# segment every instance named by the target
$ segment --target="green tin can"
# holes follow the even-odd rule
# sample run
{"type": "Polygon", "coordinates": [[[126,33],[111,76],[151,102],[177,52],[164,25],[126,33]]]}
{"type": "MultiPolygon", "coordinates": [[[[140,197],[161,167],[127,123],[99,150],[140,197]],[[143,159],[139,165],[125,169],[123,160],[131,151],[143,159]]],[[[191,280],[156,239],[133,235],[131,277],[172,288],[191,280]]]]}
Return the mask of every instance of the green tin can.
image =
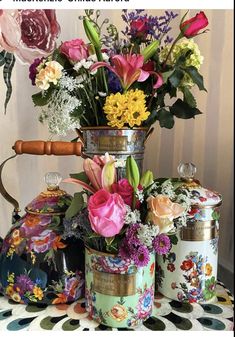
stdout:
{"type": "Polygon", "coordinates": [[[131,260],[122,260],[119,256],[96,251],[86,247],[85,258],[85,272],[86,294],[86,308],[92,318],[102,324],[115,328],[120,328],[135,327],[143,322],[151,315],[153,306],[154,296],[155,254],[151,252],[149,263],[146,267],[137,268],[131,260]]]}

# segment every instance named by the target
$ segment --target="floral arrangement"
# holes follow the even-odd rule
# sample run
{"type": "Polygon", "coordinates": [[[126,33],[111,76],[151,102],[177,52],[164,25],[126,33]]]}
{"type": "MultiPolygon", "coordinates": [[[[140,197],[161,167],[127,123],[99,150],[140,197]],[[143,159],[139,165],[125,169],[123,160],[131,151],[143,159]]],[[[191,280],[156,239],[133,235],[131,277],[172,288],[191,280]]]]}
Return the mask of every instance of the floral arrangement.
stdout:
{"type": "Polygon", "coordinates": [[[56,18],[55,10],[43,10],[39,9],[35,10],[4,10],[0,9],[0,67],[3,66],[3,75],[5,84],[7,89],[5,103],[5,112],[12,93],[11,76],[16,57],[22,64],[29,64],[33,62],[35,58],[47,57],[56,47],[55,41],[60,32],[60,27],[56,18]]]}
{"type": "Polygon", "coordinates": [[[143,126],[148,127],[158,121],[161,127],[172,128],[175,122],[175,117],[186,119],[192,118],[201,113],[192,92],[194,84],[201,90],[206,90],[203,83],[203,77],[199,72],[203,59],[198,46],[193,40],[209,24],[204,11],[189,20],[185,20],[186,13],[180,22],[178,36],[173,39],[170,35],[172,21],[176,19],[178,15],[168,10],[161,16],[156,17],[147,14],[142,10],[131,11],[123,10],[122,17],[125,27],[121,34],[117,28],[106,19],[100,23],[100,11],[86,10],[85,15],[80,17],[89,42],[77,38],[64,42],[47,57],[37,57],[30,66],[30,78],[32,82],[40,91],[32,96],[34,104],[41,107],[40,121],[48,124],[49,130],[52,134],[66,135],[68,130],[88,126],[108,126],[116,128],[143,126]]]}
{"type": "Polygon", "coordinates": [[[115,254],[124,259],[130,259],[139,267],[148,265],[150,252],[155,252],[160,255],[168,253],[171,247],[171,242],[167,233],[171,232],[176,226],[185,224],[185,218],[189,208],[190,200],[183,192],[176,193],[169,179],[161,186],[158,180],[154,181],[152,171],[147,171],[140,177],[138,166],[133,158],[129,156],[126,162],[126,178],[117,179],[116,168],[120,163],[106,152],[105,156],[96,156],[92,159],[88,158],[84,160],[84,172],[77,174],[72,174],[70,178],[63,181],[78,184],[84,189],[80,192],[75,193],[73,201],[67,211],[64,223],[64,238],[76,236],[84,241],[85,245],[98,251],[115,254]]]}

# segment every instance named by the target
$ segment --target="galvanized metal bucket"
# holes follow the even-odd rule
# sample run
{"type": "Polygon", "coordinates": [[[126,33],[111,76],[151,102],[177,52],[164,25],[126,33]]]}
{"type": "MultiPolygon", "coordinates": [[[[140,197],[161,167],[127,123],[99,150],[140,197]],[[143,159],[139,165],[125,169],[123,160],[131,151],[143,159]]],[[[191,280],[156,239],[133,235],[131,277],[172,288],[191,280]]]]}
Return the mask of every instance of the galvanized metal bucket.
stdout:
{"type": "Polygon", "coordinates": [[[128,156],[132,155],[136,161],[141,172],[142,172],[144,155],[145,144],[150,135],[153,131],[153,128],[132,128],[134,129],[126,128],[118,129],[107,127],[85,127],[78,130],[79,136],[84,146],[84,155],[89,157],[93,157],[95,155],[103,155],[107,152],[111,155],[115,156],[116,159],[121,159],[123,162],[123,167],[118,167],[118,179],[125,177],[125,162],[128,156]]]}
{"type": "Polygon", "coordinates": [[[131,260],[122,260],[119,256],[100,252],[86,247],[85,260],[86,308],[92,318],[102,324],[115,328],[125,328],[137,326],[150,317],[153,308],[154,294],[155,257],[155,253],[151,253],[149,262],[147,266],[137,268],[131,260]]]}

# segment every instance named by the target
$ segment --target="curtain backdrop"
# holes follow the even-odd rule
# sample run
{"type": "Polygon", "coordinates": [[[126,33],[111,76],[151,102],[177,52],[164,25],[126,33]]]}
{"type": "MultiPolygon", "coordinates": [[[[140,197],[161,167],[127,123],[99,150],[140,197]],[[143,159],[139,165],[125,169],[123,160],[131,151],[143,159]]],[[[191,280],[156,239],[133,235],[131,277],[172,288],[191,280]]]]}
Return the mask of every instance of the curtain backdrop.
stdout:
{"type": "MultiPolygon", "coordinates": [[[[199,109],[204,112],[193,120],[177,120],[172,130],[162,129],[156,124],[155,131],[146,145],[145,166],[152,170],[156,177],[168,177],[177,176],[177,167],[180,162],[193,162],[197,167],[197,177],[203,185],[218,191],[223,195],[223,204],[221,208],[219,256],[220,263],[224,268],[233,271],[233,159],[232,155],[233,139],[233,12],[229,10],[204,10],[209,20],[209,33],[194,38],[205,58],[201,70],[208,93],[194,89],[199,109]]],[[[47,128],[38,122],[38,110],[32,105],[31,94],[35,92],[28,78],[28,67],[22,65],[17,62],[12,76],[13,92],[6,116],[3,112],[3,104],[5,96],[5,87],[0,71],[0,158],[1,162],[13,153],[11,147],[17,139],[29,140],[36,139],[48,140],[49,136],[47,128]]],[[[43,180],[44,174],[49,171],[59,171],[65,179],[70,172],[77,172],[82,169],[82,159],[77,157],[62,158],[22,155],[8,163],[4,171],[3,178],[7,190],[19,200],[23,212],[27,203],[45,188],[43,180]]],[[[83,12],[78,10],[58,10],[57,14],[61,27],[61,35],[58,42],[78,37],[84,38],[82,23],[77,18],[83,12]]],[[[0,235],[4,236],[10,227],[12,207],[0,195],[0,235]]],[[[122,27],[121,12],[117,10],[107,10],[102,13],[103,17],[107,17],[120,28],[122,27]]],[[[185,10],[178,10],[179,17],[174,26],[173,32],[178,33],[179,18],[184,14],[185,10]]],[[[62,184],[62,187],[72,193],[76,190],[73,186],[62,184]]],[[[154,15],[161,15],[162,11],[158,10],[148,10],[154,15]]],[[[195,15],[198,10],[190,10],[188,17],[195,15]]],[[[66,137],[69,141],[74,138],[76,134],[72,133],[66,137]]]]}

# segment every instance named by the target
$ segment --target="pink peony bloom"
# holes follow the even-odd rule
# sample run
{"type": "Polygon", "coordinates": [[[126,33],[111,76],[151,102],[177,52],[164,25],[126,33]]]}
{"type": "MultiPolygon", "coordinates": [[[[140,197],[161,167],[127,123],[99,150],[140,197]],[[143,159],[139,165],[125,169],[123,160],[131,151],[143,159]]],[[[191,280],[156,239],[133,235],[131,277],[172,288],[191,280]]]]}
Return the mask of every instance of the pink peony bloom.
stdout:
{"type": "Polygon", "coordinates": [[[131,207],[132,206],[133,196],[133,188],[130,184],[127,179],[122,179],[112,185],[112,191],[115,193],[119,194],[123,199],[125,203],[126,204],[131,207]]]}
{"type": "Polygon", "coordinates": [[[82,39],[73,39],[75,40],[65,41],[60,47],[60,52],[67,56],[70,60],[74,62],[78,62],[82,60],[83,59],[87,59],[87,58],[89,55],[88,48],[87,46],[82,39]]]}
{"type": "Polygon", "coordinates": [[[118,234],[121,230],[124,224],[124,220],[126,212],[126,207],[124,202],[121,196],[115,193],[111,195],[107,190],[101,189],[89,198],[88,204],[89,218],[91,225],[92,229],[98,234],[104,237],[112,237],[118,234]]]}
{"type": "Polygon", "coordinates": [[[60,27],[56,19],[55,10],[25,10],[0,10],[0,47],[1,47],[8,52],[13,53],[18,59],[24,63],[32,63],[34,59],[48,56],[56,47],[55,40],[58,36],[60,32],[60,27]]]}

